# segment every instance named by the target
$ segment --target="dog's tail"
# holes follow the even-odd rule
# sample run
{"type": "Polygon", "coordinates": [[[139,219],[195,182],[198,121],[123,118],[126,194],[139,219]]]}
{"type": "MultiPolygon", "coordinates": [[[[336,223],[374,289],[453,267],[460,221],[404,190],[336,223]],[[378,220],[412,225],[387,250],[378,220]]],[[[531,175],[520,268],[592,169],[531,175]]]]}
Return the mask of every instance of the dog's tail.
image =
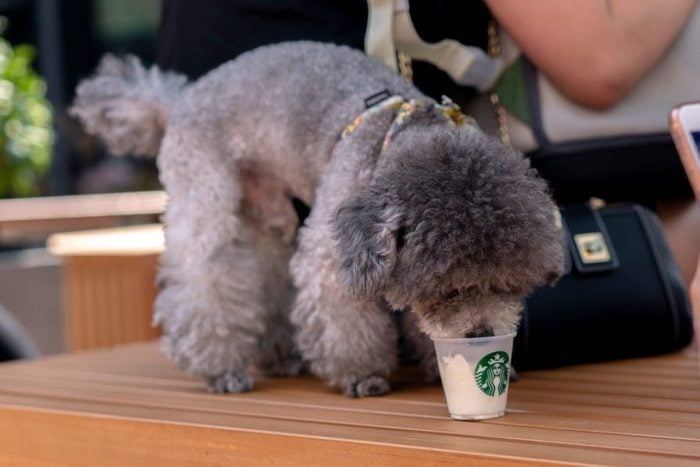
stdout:
{"type": "Polygon", "coordinates": [[[171,72],[162,72],[156,65],[149,69],[144,68],[137,57],[127,56],[122,59],[109,54],[103,57],[94,76],[82,81],[77,88],[75,101],[69,112],[80,120],[88,133],[97,135],[105,140],[111,152],[117,155],[132,154],[151,156],[157,155],[164,132],[169,107],[187,83],[187,78],[183,75],[171,72]]]}

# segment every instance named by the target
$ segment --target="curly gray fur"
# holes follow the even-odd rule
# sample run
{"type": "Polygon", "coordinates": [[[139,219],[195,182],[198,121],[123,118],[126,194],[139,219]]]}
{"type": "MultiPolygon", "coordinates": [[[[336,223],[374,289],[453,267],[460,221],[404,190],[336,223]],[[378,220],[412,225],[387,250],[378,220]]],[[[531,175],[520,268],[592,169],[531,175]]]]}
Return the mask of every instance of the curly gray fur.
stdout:
{"type": "Polygon", "coordinates": [[[166,250],[161,259],[155,318],[164,328],[163,348],[182,368],[207,378],[214,392],[243,391],[253,387],[248,369],[253,364],[272,374],[294,374],[300,370],[299,353],[312,371],[350,396],[381,395],[389,390],[388,379],[397,362],[397,328],[386,302],[397,308],[411,308],[413,318],[405,320],[407,341],[413,343],[429,377],[435,377],[434,357],[428,336],[455,337],[481,332],[507,332],[517,325],[522,297],[536,285],[555,280],[561,272],[563,253],[548,189],[521,155],[486,137],[474,127],[452,128],[432,104],[421,109],[394,136],[386,151],[381,145],[397,114],[392,108],[367,116],[353,133],[339,141],[343,128],[364,110],[364,98],[385,89],[406,99],[431,100],[379,63],[350,48],[299,41],[263,47],[243,55],[188,85],[177,75],[142,69],[133,59],[104,61],[96,76],[80,84],[74,112],[92,132],[98,133],[117,151],[149,152],[159,145],[159,173],[170,198],[165,215],[166,250]],[[300,229],[291,201],[295,197],[313,208],[300,229]]]}
{"type": "Polygon", "coordinates": [[[77,88],[75,101],[69,113],[83,122],[88,133],[101,135],[108,144],[112,154],[121,155],[132,153],[140,155],[153,156],[157,155],[164,132],[169,102],[175,99],[187,81],[186,76],[170,72],[161,72],[156,66],[149,70],[144,69],[136,57],[130,56],[122,60],[110,54],[103,57],[98,67],[96,77],[82,82],[77,88]]]}

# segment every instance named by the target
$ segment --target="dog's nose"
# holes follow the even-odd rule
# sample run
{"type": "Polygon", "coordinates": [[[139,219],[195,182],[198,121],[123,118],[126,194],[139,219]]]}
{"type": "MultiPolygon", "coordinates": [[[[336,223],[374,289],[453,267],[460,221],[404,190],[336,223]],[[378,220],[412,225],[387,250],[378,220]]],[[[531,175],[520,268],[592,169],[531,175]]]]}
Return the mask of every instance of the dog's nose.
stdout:
{"type": "Polygon", "coordinates": [[[465,334],[466,338],[489,337],[494,335],[493,329],[491,327],[487,326],[483,326],[465,334]]]}

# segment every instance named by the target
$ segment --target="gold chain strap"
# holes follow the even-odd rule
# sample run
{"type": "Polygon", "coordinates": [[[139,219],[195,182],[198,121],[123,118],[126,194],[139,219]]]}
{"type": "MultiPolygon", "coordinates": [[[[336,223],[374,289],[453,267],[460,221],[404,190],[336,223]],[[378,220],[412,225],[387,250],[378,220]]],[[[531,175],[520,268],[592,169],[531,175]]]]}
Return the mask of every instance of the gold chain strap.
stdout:
{"type": "MultiPolygon", "coordinates": [[[[509,146],[512,145],[507,123],[506,111],[498,95],[494,92],[492,92],[489,97],[492,107],[494,111],[497,124],[497,129],[499,137],[502,143],[509,146]]],[[[488,27],[488,49],[487,51],[490,57],[495,58],[499,57],[501,54],[501,49],[495,20],[490,20],[488,27]]]]}
{"type": "MultiPolygon", "coordinates": [[[[500,140],[505,144],[509,146],[511,145],[510,135],[508,129],[506,115],[506,111],[500,100],[499,96],[493,91],[489,97],[492,106],[494,110],[497,124],[497,129],[500,140]]],[[[501,55],[500,43],[495,20],[490,20],[488,27],[488,53],[490,57],[495,58],[501,55]]],[[[403,52],[399,51],[397,53],[399,73],[405,79],[409,82],[413,82],[413,75],[412,60],[410,56],[403,52]]]]}
{"type": "Polygon", "coordinates": [[[413,83],[413,75],[412,60],[410,56],[403,52],[399,51],[397,52],[398,62],[398,66],[400,75],[409,82],[413,83]]]}

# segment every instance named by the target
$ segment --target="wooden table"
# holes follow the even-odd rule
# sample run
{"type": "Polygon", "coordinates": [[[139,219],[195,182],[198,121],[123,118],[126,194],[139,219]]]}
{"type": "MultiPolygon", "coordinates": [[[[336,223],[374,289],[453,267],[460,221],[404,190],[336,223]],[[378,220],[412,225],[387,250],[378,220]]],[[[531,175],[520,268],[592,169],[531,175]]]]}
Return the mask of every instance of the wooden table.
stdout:
{"type": "Polygon", "coordinates": [[[447,463],[490,465],[496,464],[571,463],[668,466],[673,465],[700,465],[700,374],[695,356],[690,352],[644,359],[525,373],[511,387],[508,414],[503,418],[479,422],[460,422],[449,420],[440,386],[422,383],[409,369],[396,378],[393,394],[382,398],[348,399],[312,377],[259,379],[255,392],[239,395],[207,395],[201,381],[188,378],[161,356],[154,342],[53,357],[36,361],[0,365],[0,466],[35,465],[290,465],[435,465],[447,463]]]}

